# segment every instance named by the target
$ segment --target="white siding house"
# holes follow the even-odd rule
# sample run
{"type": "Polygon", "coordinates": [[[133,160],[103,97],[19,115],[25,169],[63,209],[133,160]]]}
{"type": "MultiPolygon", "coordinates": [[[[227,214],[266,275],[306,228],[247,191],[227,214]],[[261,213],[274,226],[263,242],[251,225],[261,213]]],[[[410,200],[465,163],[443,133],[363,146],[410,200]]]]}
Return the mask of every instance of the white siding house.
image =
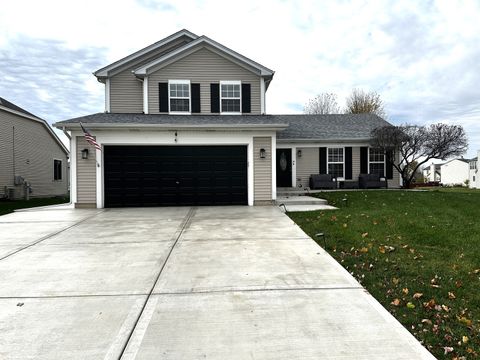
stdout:
{"type": "Polygon", "coordinates": [[[477,154],[478,154],[478,156],[472,159],[470,159],[469,164],[469,187],[479,189],[480,187],[480,174],[478,173],[479,163],[478,165],[478,160],[480,157],[480,149],[477,154]]]}
{"type": "Polygon", "coordinates": [[[445,163],[440,166],[441,181],[443,185],[449,185],[451,186],[456,185],[460,185],[465,186],[466,182],[469,178],[469,161],[465,159],[461,158],[451,160],[445,163]]]}
{"type": "Polygon", "coordinates": [[[432,163],[432,164],[427,166],[423,168],[423,172],[424,182],[440,182],[441,180],[441,164],[436,164],[432,163]]]}

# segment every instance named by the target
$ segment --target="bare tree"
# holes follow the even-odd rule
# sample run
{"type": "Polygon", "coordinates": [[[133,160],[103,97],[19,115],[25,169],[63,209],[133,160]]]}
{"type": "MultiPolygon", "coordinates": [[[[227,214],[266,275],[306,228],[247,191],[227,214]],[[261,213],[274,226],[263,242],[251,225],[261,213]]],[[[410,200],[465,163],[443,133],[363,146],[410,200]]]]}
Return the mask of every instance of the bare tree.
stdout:
{"type": "Polygon", "coordinates": [[[336,114],[340,113],[340,109],[337,102],[337,95],[332,93],[322,93],[318,95],[313,99],[310,99],[308,103],[304,107],[304,113],[309,114],[336,114]]]}
{"type": "Polygon", "coordinates": [[[367,92],[361,89],[353,89],[351,93],[346,100],[346,106],[345,113],[350,114],[372,113],[384,118],[386,117],[386,113],[384,109],[384,105],[382,100],[379,94],[373,91],[367,92]]]}
{"type": "Polygon", "coordinates": [[[427,126],[411,125],[408,124],[399,126],[385,126],[373,130],[371,134],[371,146],[375,148],[383,150],[387,159],[400,174],[402,178],[404,187],[409,188],[417,171],[422,165],[435,158],[444,160],[453,157],[460,156],[466,152],[468,145],[467,136],[462,126],[442,124],[434,124],[427,126]],[[399,156],[393,155],[398,152],[399,156]]]}

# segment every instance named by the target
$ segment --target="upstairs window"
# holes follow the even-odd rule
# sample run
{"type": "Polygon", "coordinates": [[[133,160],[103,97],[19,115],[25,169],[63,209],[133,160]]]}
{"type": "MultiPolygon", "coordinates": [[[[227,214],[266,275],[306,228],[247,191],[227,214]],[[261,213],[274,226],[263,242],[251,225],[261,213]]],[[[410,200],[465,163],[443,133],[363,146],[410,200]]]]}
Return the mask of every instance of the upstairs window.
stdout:
{"type": "Polygon", "coordinates": [[[328,148],[327,164],[328,174],[330,174],[336,178],[344,178],[344,148],[328,148]]]}
{"type": "Polygon", "coordinates": [[[369,173],[373,174],[377,174],[381,177],[385,177],[385,155],[382,150],[378,149],[369,148],[369,173]]]}
{"type": "Polygon", "coordinates": [[[57,181],[62,180],[62,162],[63,161],[54,159],[53,163],[54,171],[54,181],[57,181]]]}
{"type": "Polygon", "coordinates": [[[172,113],[186,114],[190,114],[191,105],[191,101],[190,80],[170,80],[169,83],[169,112],[172,113]]]}
{"type": "Polygon", "coordinates": [[[219,112],[227,114],[241,114],[241,81],[220,81],[220,102],[221,108],[219,112]]]}

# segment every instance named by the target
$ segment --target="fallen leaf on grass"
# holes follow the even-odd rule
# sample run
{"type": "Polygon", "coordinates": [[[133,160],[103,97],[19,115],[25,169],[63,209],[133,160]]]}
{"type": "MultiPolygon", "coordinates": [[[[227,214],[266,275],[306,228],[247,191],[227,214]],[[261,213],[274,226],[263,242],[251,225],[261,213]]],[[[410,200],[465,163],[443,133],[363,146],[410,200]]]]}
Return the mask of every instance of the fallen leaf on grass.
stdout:
{"type": "Polygon", "coordinates": [[[383,254],[388,253],[395,251],[395,247],[386,245],[381,245],[383,246],[379,246],[379,252],[383,254]]]}
{"type": "Polygon", "coordinates": [[[392,280],[393,284],[398,285],[399,281],[399,279],[397,278],[392,278],[392,280]]]}
{"type": "Polygon", "coordinates": [[[370,250],[366,247],[362,247],[359,251],[362,253],[366,253],[370,250]]]}
{"type": "Polygon", "coordinates": [[[442,304],[441,307],[444,311],[449,312],[450,310],[451,309],[447,306],[442,304]]]}
{"type": "Polygon", "coordinates": [[[334,215],[332,216],[331,217],[331,221],[336,221],[337,219],[338,218],[334,215]]]}
{"type": "Polygon", "coordinates": [[[391,302],[391,305],[397,306],[397,308],[400,304],[400,299],[397,298],[395,299],[391,302]]]}
{"type": "Polygon", "coordinates": [[[425,324],[432,325],[432,321],[428,319],[422,319],[421,322],[425,324]]]}
{"type": "Polygon", "coordinates": [[[420,299],[423,295],[423,293],[415,293],[414,295],[413,293],[413,298],[416,299],[420,299]]]}
{"type": "Polygon", "coordinates": [[[453,352],[454,348],[453,350],[453,347],[450,347],[446,346],[447,347],[443,347],[444,351],[444,355],[448,354],[449,353],[453,352]]]}
{"type": "Polygon", "coordinates": [[[343,225],[344,228],[347,228],[348,225],[345,223],[343,225]]]}
{"type": "Polygon", "coordinates": [[[416,306],[412,303],[410,302],[409,301],[406,305],[408,309],[414,309],[415,307],[416,306]]]}
{"type": "Polygon", "coordinates": [[[462,341],[465,345],[469,340],[468,336],[462,336],[462,341]]]}
{"type": "Polygon", "coordinates": [[[362,235],[362,238],[364,238],[368,236],[368,232],[364,232],[366,233],[362,233],[361,237],[362,235]]]}
{"type": "Polygon", "coordinates": [[[456,299],[456,297],[454,293],[452,292],[448,292],[448,295],[449,299],[456,299]]]}
{"type": "Polygon", "coordinates": [[[403,288],[402,290],[403,294],[408,295],[409,292],[408,288],[403,288]]]}
{"type": "Polygon", "coordinates": [[[455,286],[458,288],[459,288],[463,285],[462,281],[458,280],[455,282],[455,286]]]}
{"type": "Polygon", "coordinates": [[[465,317],[460,317],[459,316],[458,321],[461,323],[467,326],[471,326],[472,324],[472,320],[468,319],[465,317]]]}
{"type": "Polygon", "coordinates": [[[426,308],[432,310],[430,309],[434,309],[436,304],[434,299],[429,300],[428,302],[424,302],[423,305],[426,308]]]}

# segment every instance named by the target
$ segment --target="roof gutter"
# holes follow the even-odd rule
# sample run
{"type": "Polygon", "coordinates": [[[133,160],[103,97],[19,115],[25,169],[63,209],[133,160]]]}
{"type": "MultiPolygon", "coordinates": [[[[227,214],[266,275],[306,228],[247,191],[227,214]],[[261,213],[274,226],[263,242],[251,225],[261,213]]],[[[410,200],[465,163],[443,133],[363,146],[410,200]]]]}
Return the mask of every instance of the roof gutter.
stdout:
{"type": "Polygon", "coordinates": [[[370,142],[372,138],[347,138],[339,139],[333,138],[325,139],[311,138],[307,138],[287,139],[277,138],[277,143],[304,143],[308,142],[313,143],[311,142],[326,143],[330,143],[334,142],[338,143],[355,142],[370,142]]]}
{"type": "MultiPolygon", "coordinates": [[[[168,124],[153,124],[123,123],[119,124],[93,123],[87,123],[83,125],[89,128],[87,129],[108,130],[114,129],[119,130],[145,130],[149,129],[158,130],[178,130],[176,129],[188,130],[241,130],[245,131],[250,130],[270,130],[275,131],[287,129],[288,124],[227,124],[229,125],[221,124],[180,124],[176,123],[168,124]]],[[[63,123],[56,123],[52,125],[60,129],[81,130],[80,124],[78,123],[67,124],[63,123]]]]}

